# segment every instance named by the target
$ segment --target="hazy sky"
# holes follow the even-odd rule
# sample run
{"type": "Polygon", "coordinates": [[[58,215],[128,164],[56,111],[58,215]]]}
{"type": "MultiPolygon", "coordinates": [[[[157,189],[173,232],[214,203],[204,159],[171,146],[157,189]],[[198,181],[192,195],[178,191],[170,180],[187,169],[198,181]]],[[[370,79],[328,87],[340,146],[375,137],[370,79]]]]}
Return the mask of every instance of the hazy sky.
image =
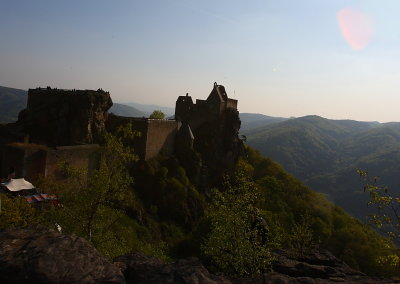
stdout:
{"type": "Polygon", "coordinates": [[[214,82],[225,85],[229,96],[238,99],[240,112],[256,112],[276,116],[299,116],[315,114],[329,118],[388,121],[400,121],[400,0],[264,0],[260,1],[230,0],[128,0],[0,0],[0,85],[25,89],[44,86],[109,90],[115,102],[136,102],[174,106],[177,96],[189,92],[194,98],[207,98],[214,82]]]}

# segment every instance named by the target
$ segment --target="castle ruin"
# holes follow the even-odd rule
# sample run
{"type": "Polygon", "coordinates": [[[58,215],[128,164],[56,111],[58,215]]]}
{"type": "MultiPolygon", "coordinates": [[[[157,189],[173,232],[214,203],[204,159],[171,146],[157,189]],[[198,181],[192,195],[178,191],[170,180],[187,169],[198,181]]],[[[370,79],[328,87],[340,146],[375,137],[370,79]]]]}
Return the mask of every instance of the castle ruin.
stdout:
{"type": "Polygon", "coordinates": [[[102,134],[106,131],[114,132],[121,125],[131,123],[134,130],[140,131],[140,136],[131,141],[135,151],[141,160],[146,161],[155,157],[162,150],[169,154],[184,158],[188,151],[201,153],[202,161],[197,161],[199,169],[206,170],[212,172],[219,168],[231,168],[243,147],[238,137],[240,123],[237,107],[237,100],[228,98],[224,86],[214,83],[213,89],[206,100],[197,99],[195,104],[189,95],[179,96],[176,102],[175,119],[163,120],[158,119],[123,117],[107,113],[112,104],[110,94],[100,89],[96,91],[88,90],[65,90],[48,88],[29,89],[27,108],[20,112],[18,121],[4,126],[0,126],[0,174],[4,177],[10,167],[15,167],[17,176],[33,180],[39,176],[46,176],[55,172],[57,161],[62,159],[73,165],[83,167],[87,169],[93,168],[96,163],[96,151],[101,140],[102,134]]]}

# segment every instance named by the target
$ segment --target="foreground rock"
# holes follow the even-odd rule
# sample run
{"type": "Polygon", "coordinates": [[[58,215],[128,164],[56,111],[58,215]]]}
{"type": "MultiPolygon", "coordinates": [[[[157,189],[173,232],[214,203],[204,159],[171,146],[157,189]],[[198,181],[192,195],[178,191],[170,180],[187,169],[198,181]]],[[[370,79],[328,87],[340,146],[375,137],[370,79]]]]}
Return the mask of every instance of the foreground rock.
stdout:
{"type": "Polygon", "coordinates": [[[233,283],[243,284],[250,283],[254,284],[269,283],[292,284],[302,283],[307,284],[334,283],[399,283],[396,281],[369,277],[363,273],[355,270],[351,268],[342,261],[338,259],[329,252],[325,250],[314,250],[304,255],[295,257],[282,250],[279,250],[274,253],[275,261],[273,265],[274,272],[265,274],[255,278],[247,278],[232,280],[233,283]]]}
{"type": "Polygon", "coordinates": [[[125,280],[120,270],[108,261],[102,256],[84,239],[74,235],[62,235],[57,232],[41,227],[31,227],[27,228],[19,228],[9,229],[0,232],[0,283],[113,283],[125,283],[125,280]]]}
{"type": "Polygon", "coordinates": [[[113,264],[100,255],[87,241],[74,235],[63,235],[44,227],[39,226],[35,227],[8,229],[0,232],[0,283],[107,283],[166,284],[170,283],[193,284],[216,284],[277,283],[286,284],[307,283],[311,284],[328,283],[400,283],[395,281],[368,277],[362,273],[353,269],[327,251],[316,250],[304,255],[295,257],[282,250],[274,252],[275,261],[273,265],[274,272],[264,274],[257,277],[236,279],[229,279],[212,274],[195,258],[180,260],[170,263],[166,263],[159,259],[134,253],[117,257],[113,264]]]}
{"type": "Polygon", "coordinates": [[[171,283],[192,284],[229,284],[231,282],[221,277],[210,274],[206,268],[196,258],[192,258],[183,260],[179,260],[173,263],[168,264],[156,258],[144,256],[137,253],[125,255],[116,258],[114,263],[121,268],[125,276],[127,283],[144,284],[167,284],[171,283]]]}
{"type": "Polygon", "coordinates": [[[230,283],[237,284],[266,284],[270,283],[289,284],[311,284],[334,283],[397,283],[399,282],[375,278],[371,278],[360,272],[353,269],[327,251],[320,251],[316,250],[300,257],[293,257],[282,250],[274,253],[276,260],[273,266],[274,272],[268,273],[251,278],[229,279],[211,274],[207,270],[197,259],[193,258],[185,260],[181,260],[168,264],[156,258],[144,256],[140,254],[130,254],[122,256],[116,258],[114,263],[123,270],[127,283],[153,284],[170,283],[193,284],[214,284],[221,283],[226,284],[230,283]]]}

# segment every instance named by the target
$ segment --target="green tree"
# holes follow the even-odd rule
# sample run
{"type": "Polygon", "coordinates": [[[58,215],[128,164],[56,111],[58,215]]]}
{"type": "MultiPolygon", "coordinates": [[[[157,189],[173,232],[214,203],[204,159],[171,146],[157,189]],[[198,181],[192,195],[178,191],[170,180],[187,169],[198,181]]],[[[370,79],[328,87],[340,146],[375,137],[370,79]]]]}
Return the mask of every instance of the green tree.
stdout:
{"type": "Polygon", "coordinates": [[[303,214],[305,215],[301,215],[301,218],[299,222],[293,224],[291,231],[287,236],[288,245],[289,247],[289,251],[295,256],[299,256],[303,255],[311,250],[316,244],[313,237],[313,232],[311,228],[311,216],[307,214],[303,214]]]}
{"type": "Polygon", "coordinates": [[[15,227],[23,227],[37,223],[40,223],[41,219],[40,213],[31,206],[24,197],[10,197],[5,194],[0,194],[0,229],[4,228],[15,227]]]}
{"type": "Polygon", "coordinates": [[[400,243],[400,197],[393,196],[389,191],[388,187],[380,183],[378,177],[371,177],[367,171],[358,169],[357,172],[365,181],[364,187],[364,191],[369,193],[370,199],[367,205],[374,209],[374,213],[368,215],[370,223],[374,225],[381,233],[386,234],[389,241],[386,246],[388,250],[392,251],[393,253],[378,258],[378,262],[385,265],[386,264],[397,267],[400,267],[400,249],[395,250],[391,244],[391,242],[400,243]]]}
{"type": "Polygon", "coordinates": [[[224,272],[229,275],[240,276],[252,275],[264,272],[270,269],[272,259],[270,251],[273,242],[268,239],[268,229],[258,222],[263,220],[259,210],[256,205],[256,202],[260,196],[260,191],[244,174],[239,172],[236,177],[233,183],[226,181],[224,191],[214,190],[210,206],[206,211],[206,217],[210,220],[211,226],[211,232],[201,247],[204,254],[210,258],[212,263],[219,270],[224,272]]]}
{"type": "Polygon", "coordinates": [[[152,114],[148,117],[151,119],[165,119],[165,114],[160,110],[154,110],[152,114]]]}
{"type": "MultiPolygon", "coordinates": [[[[99,150],[99,167],[88,176],[83,170],[70,167],[66,164],[61,165],[61,170],[66,178],[66,182],[55,181],[64,188],[59,189],[59,193],[63,205],[62,209],[51,210],[52,221],[60,224],[64,232],[71,232],[79,235],[91,241],[97,249],[107,256],[111,257],[125,252],[129,246],[129,234],[130,226],[124,229],[118,228],[122,219],[127,218],[124,209],[135,203],[135,196],[131,187],[133,180],[128,171],[129,166],[137,159],[132,148],[124,145],[124,141],[133,137],[137,134],[132,130],[131,124],[119,129],[116,136],[106,132],[104,139],[104,143],[99,150]]],[[[44,187],[51,187],[53,183],[47,183],[44,187]]]]}

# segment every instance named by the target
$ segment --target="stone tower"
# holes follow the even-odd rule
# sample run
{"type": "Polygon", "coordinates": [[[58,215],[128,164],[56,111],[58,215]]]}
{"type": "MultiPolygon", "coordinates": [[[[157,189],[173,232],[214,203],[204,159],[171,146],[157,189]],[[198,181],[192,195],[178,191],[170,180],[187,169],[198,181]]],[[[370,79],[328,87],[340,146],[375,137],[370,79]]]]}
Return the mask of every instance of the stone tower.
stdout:
{"type": "Polygon", "coordinates": [[[96,91],[88,90],[65,90],[46,88],[29,89],[28,98],[27,108],[20,112],[18,123],[23,125],[24,131],[28,134],[30,143],[42,144],[50,146],[64,146],[86,144],[97,143],[105,129],[105,123],[107,119],[109,109],[112,105],[112,101],[109,93],[100,89],[96,91]]]}

